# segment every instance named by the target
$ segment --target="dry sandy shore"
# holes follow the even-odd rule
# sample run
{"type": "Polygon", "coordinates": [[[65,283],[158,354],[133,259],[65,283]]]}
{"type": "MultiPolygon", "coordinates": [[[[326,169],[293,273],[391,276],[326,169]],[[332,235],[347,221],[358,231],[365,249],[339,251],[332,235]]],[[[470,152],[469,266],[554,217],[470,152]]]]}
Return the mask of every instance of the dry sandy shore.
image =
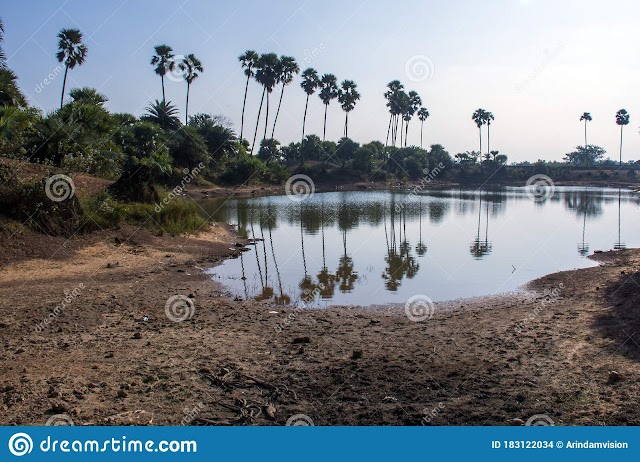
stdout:
{"type": "Polygon", "coordinates": [[[535,292],[451,303],[423,322],[411,322],[402,309],[331,309],[323,311],[302,311],[225,298],[224,291],[201,272],[229,254],[234,237],[220,226],[195,237],[158,237],[130,227],[73,239],[49,238],[12,225],[4,225],[0,241],[0,425],[42,425],[53,415],[66,414],[77,424],[209,425],[214,424],[283,424],[296,413],[308,416],[317,425],[420,425],[488,425],[521,424],[535,414],[545,414],[558,425],[640,425],[639,275],[634,274],[640,262],[640,252],[633,250],[597,255],[598,267],[549,275],[530,284],[535,292]],[[190,320],[175,323],[165,316],[165,300],[174,295],[192,295],[196,312],[190,320]],[[51,319],[44,329],[36,328],[46,317],[51,319]]]}

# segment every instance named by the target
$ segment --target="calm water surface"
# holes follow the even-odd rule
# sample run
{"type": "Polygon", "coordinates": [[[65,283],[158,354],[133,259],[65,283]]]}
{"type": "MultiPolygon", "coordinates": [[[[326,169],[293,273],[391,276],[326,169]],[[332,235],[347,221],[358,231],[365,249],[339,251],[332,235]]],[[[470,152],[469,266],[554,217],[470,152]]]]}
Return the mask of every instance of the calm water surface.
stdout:
{"type": "Polygon", "coordinates": [[[400,303],[417,294],[425,295],[436,301],[500,293],[513,290],[538,277],[558,271],[595,265],[586,256],[597,250],[640,246],[640,201],[634,193],[624,189],[558,187],[550,198],[538,202],[521,187],[496,190],[442,190],[425,192],[418,195],[407,192],[336,192],[316,194],[298,203],[285,196],[241,199],[214,199],[203,201],[200,205],[218,220],[237,225],[240,236],[258,240],[248,251],[209,270],[211,277],[225,284],[237,297],[245,298],[272,299],[278,303],[299,303],[302,297],[311,306],[400,303]]]}

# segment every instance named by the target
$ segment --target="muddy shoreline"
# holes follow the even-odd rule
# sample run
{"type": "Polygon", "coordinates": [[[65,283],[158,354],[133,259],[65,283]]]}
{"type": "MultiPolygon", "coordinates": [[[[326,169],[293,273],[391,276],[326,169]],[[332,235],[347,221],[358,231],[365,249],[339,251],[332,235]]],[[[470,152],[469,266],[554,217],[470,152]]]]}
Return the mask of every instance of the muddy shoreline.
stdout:
{"type": "Polygon", "coordinates": [[[4,425],[42,425],[54,415],[68,415],[76,425],[146,424],[157,425],[284,425],[292,415],[305,414],[317,425],[519,425],[535,414],[545,414],[557,425],[640,425],[639,393],[638,301],[635,271],[640,263],[640,251],[628,250],[595,255],[601,266],[552,274],[534,281],[526,292],[451,302],[420,323],[409,320],[403,308],[336,308],[306,311],[249,300],[233,300],[202,272],[234,252],[235,240],[227,227],[213,225],[208,232],[189,237],[154,236],[147,231],[129,227],[71,239],[49,238],[21,228],[11,229],[12,239],[2,238],[0,276],[2,352],[0,358],[0,423],[4,425]],[[166,301],[175,295],[190,297],[194,306],[193,316],[179,323],[167,318],[166,301]],[[40,332],[34,326],[56,313],[40,332]]]}

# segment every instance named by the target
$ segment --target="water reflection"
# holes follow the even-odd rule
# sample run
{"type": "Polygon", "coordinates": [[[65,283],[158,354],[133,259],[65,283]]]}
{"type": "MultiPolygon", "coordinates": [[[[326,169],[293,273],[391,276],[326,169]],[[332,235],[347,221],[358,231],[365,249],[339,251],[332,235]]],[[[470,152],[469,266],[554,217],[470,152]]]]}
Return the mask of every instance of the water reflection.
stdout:
{"type": "Polygon", "coordinates": [[[318,194],[300,204],[285,197],[274,197],[202,201],[201,206],[218,220],[235,223],[239,235],[249,239],[251,251],[210,270],[242,298],[269,299],[280,304],[305,302],[314,305],[331,303],[362,304],[403,302],[412,295],[425,294],[435,300],[483,294],[498,290],[510,290],[534,278],[553,271],[591,265],[584,257],[594,248],[608,249],[614,239],[613,248],[624,249],[623,227],[632,246],[637,244],[638,199],[631,191],[593,188],[556,188],[556,193],[544,203],[535,203],[520,187],[485,190],[453,190],[431,191],[418,195],[399,192],[342,192],[318,194]],[[577,253],[574,234],[578,229],[580,233],[577,253]],[[469,234],[474,235],[469,245],[469,234]]]}

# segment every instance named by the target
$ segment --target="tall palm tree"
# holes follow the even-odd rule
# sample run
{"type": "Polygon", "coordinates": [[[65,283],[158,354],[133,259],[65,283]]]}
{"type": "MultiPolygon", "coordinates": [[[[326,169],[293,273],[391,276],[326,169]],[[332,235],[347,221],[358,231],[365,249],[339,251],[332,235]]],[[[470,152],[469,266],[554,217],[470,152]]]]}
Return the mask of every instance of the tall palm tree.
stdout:
{"type": "Polygon", "coordinates": [[[348,137],[348,115],[354,108],[356,103],[360,98],[360,93],[356,90],[357,86],[355,82],[351,80],[345,80],[341,83],[341,87],[338,92],[338,99],[345,114],[344,137],[348,137]]]}
{"type": "Polygon", "coordinates": [[[251,155],[253,152],[255,147],[260,118],[262,107],[266,97],[266,109],[265,126],[263,139],[266,139],[268,122],[269,96],[276,84],[278,76],[279,58],[275,53],[267,53],[260,56],[256,64],[255,80],[263,86],[263,90],[256,124],[256,128],[254,133],[254,137],[251,149],[251,155]]]}
{"type": "Polygon", "coordinates": [[[418,111],[417,113],[418,117],[421,122],[420,141],[420,147],[422,150],[423,146],[423,129],[424,121],[430,116],[429,112],[425,107],[421,107],[418,111]]]}
{"type": "Polygon", "coordinates": [[[580,117],[580,121],[584,121],[585,127],[584,126],[585,145],[585,149],[587,146],[587,122],[593,121],[591,116],[589,112],[584,112],[582,116],[580,117]]]}
{"type": "Polygon", "coordinates": [[[1,18],[0,19],[0,69],[5,69],[6,67],[6,55],[2,46],[2,44],[4,40],[4,34],[5,30],[4,28],[4,24],[1,18]]]}
{"type": "Polygon", "coordinates": [[[487,111],[484,116],[486,121],[487,127],[487,145],[488,149],[487,154],[491,155],[490,154],[490,127],[491,123],[494,119],[494,117],[492,113],[488,111],[487,111]]]}
{"type": "Polygon", "coordinates": [[[338,97],[338,92],[337,79],[335,75],[331,74],[324,74],[320,80],[320,89],[319,96],[323,103],[325,107],[324,118],[323,141],[325,141],[326,137],[326,128],[327,112],[330,101],[338,97]]]}
{"type": "Polygon", "coordinates": [[[479,152],[482,153],[482,126],[487,123],[485,113],[487,112],[483,108],[479,108],[472,114],[472,119],[476,124],[479,130],[479,152]]]}
{"type": "Polygon", "coordinates": [[[620,126],[620,156],[619,165],[622,165],[622,153],[623,131],[623,127],[629,123],[630,117],[628,113],[625,109],[620,109],[616,114],[616,124],[620,126]]]}
{"type": "Polygon", "coordinates": [[[319,86],[320,82],[318,74],[316,70],[312,68],[309,68],[302,72],[302,79],[301,86],[306,94],[306,98],[305,109],[303,118],[302,133],[302,139],[301,143],[304,143],[305,128],[308,105],[310,95],[312,95],[319,86]]]}
{"type": "Polygon", "coordinates": [[[277,78],[278,82],[282,83],[282,87],[277,110],[273,125],[271,138],[274,138],[275,129],[283,97],[285,86],[292,82],[294,76],[300,72],[300,68],[294,58],[289,56],[282,56],[279,61],[279,64],[277,70],[278,74],[277,78]]]}
{"type": "Polygon", "coordinates": [[[58,42],[58,49],[57,58],[60,63],[64,63],[65,67],[60,108],[63,106],[67,75],[69,69],[73,69],[77,65],[82,65],[86,58],[88,49],[82,42],[82,33],[77,29],[63,29],[57,34],[58,42]]]}
{"type": "Polygon", "coordinates": [[[185,110],[185,124],[188,124],[188,113],[189,99],[190,85],[204,70],[201,61],[193,54],[187,54],[178,64],[178,68],[183,72],[184,78],[187,83],[186,105],[185,110]]]}
{"type": "Polygon", "coordinates": [[[243,139],[243,130],[247,96],[250,78],[254,76],[254,70],[256,66],[259,59],[259,54],[252,50],[248,50],[238,58],[244,71],[244,73],[247,77],[245,88],[241,122],[240,138],[241,143],[243,139]]]}
{"type": "Polygon", "coordinates": [[[150,64],[156,66],[154,72],[161,77],[163,101],[166,101],[164,81],[164,76],[169,72],[175,70],[175,64],[173,50],[169,45],[158,45],[154,47],[156,54],[151,58],[150,64]]]}
{"type": "Polygon", "coordinates": [[[410,91],[408,94],[409,99],[408,100],[406,111],[403,118],[405,122],[405,148],[407,145],[408,131],[409,123],[416,112],[420,107],[422,103],[421,98],[416,91],[410,91]]]}
{"type": "Polygon", "coordinates": [[[387,107],[389,108],[390,116],[388,130],[385,145],[385,154],[387,145],[391,134],[392,145],[395,146],[395,127],[397,127],[397,117],[401,110],[401,95],[403,94],[404,86],[399,80],[393,80],[387,86],[387,91],[383,94],[387,100],[387,107]]]}

